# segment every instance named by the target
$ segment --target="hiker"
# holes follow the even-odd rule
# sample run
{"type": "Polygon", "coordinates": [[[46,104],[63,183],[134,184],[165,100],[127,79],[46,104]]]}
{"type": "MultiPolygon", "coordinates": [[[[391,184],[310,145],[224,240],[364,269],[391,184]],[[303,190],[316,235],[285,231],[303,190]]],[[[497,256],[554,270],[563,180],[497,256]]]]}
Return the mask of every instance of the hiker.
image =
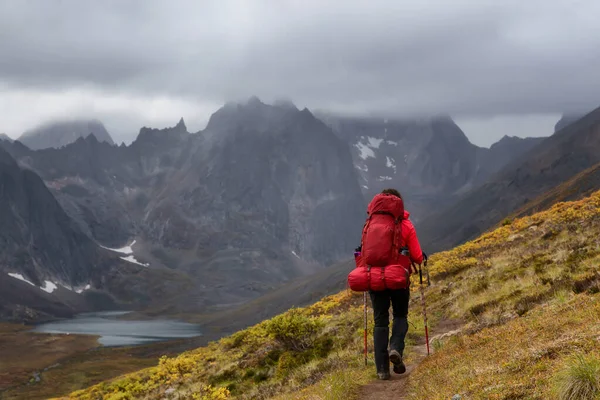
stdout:
{"type": "Polygon", "coordinates": [[[409,213],[405,210],[401,194],[396,189],[386,189],[374,197],[368,208],[369,216],[363,230],[361,247],[357,253],[357,268],[349,276],[350,286],[362,291],[369,291],[374,317],[374,328],[373,335],[375,359],[378,378],[384,380],[390,379],[390,360],[393,365],[393,371],[398,374],[406,373],[406,368],[403,362],[404,341],[408,330],[408,322],[407,318],[409,306],[411,263],[421,264],[426,256],[422,251],[413,225],[409,218],[409,213]],[[393,311],[393,321],[390,339],[389,324],[389,308],[391,303],[393,311]]]}

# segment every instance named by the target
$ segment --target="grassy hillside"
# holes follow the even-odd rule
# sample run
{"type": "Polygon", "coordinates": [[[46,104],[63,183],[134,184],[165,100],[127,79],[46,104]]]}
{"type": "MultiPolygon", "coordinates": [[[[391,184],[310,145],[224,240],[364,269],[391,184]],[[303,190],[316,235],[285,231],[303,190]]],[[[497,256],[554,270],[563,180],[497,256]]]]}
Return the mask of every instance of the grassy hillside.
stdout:
{"type": "MultiPolygon", "coordinates": [[[[447,399],[458,393],[465,399],[563,399],[572,398],[595,399],[600,395],[600,276],[600,191],[590,197],[574,202],[557,204],[547,211],[512,221],[506,221],[503,226],[455,249],[432,255],[430,269],[432,284],[426,291],[433,334],[432,346],[435,351],[413,371],[407,382],[405,395],[412,399],[447,399]],[[461,327],[441,336],[437,335],[449,321],[461,327]]],[[[345,292],[325,298],[311,306],[292,310],[202,348],[184,353],[174,358],[162,358],[159,365],[71,394],[74,399],[130,399],[134,398],[197,399],[253,398],[316,399],[352,398],[358,395],[358,387],[375,378],[372,363],[365,368],[362,363],[362,295],[345,292]]],[[[407,363],[419,360],[413,346],[422,342],[423,326],[415,291],[411,308],[407,363]]]]}
{"type": "Polygon", "coordinates": [[[444,318],[464,318],[465,324],[461,334],[433,344],[439,351],[420,365],[409,381],[411,399],[447,399],[457,393],[466,398],[515,399],[520,398],[535,399],[570,398],[558,394],[572,380],[581,385],[585,379],[577,371],[577,365],[584,371],[595,371],[595,377],[588,377],[590,381],[595,381],[596,397],[570,397],[580,399],[600,399],[600,241],[600,192],[596,192],[591,197],[571,203],[559,203],[547,211],[517,220],[453,250],[435,255],[432,270],[436,284],[428,292],[431,307],[444,318]]]}

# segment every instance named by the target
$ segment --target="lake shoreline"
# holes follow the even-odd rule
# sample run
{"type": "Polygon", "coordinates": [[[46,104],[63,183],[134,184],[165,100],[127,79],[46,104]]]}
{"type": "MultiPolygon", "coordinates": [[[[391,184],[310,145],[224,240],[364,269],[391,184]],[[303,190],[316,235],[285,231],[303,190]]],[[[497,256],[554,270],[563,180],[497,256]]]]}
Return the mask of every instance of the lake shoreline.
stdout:
{"type": "Polygon", "coordinates": [[[90,312],[78,314],[72,318],[38,324],[33,328],[31,332],[41,333],[75,335],[90,335],[99,337],[98,342],[100,346],[109,347],[136,346],[150,343],[192,338],[203,336],[199,325],[176,320],[171,320],[162,318],[143,320],[122,319],[118,318],[131,313],[130,311],[106,311],[104,312],[90,312]]]}
{"type": "Polygon", "coordinates": [[[208,338],[204,336],[174,339],[131,346],[101,346],[97,340],[98,336],[79,334],[58,334],[34,332],[32,328],[21,323],[12,323],[0,322],[0,353],[4,356],[0,360],[0,398],[9,400],[26,398],[31,400],[53,398],[66,395],[74,390],[81,389],[118,376],[156,365],[162,355],[175,356],[183,352],[203,346],[207,343],[208,338]]]}

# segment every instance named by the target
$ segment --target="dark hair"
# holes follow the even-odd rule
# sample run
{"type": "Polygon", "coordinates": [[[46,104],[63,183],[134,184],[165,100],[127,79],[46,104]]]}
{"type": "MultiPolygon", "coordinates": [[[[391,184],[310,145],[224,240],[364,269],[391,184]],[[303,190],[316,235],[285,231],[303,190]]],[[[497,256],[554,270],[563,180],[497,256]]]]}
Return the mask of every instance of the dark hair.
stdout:
{"type": "Polygon", "coordinates": [[[398,190],[391,188],[387,188],[389,189],[385,189],[380,193],[385,194],[393,195],[395,196],[401,199],[402,199],[402,197],[398,190]]]}

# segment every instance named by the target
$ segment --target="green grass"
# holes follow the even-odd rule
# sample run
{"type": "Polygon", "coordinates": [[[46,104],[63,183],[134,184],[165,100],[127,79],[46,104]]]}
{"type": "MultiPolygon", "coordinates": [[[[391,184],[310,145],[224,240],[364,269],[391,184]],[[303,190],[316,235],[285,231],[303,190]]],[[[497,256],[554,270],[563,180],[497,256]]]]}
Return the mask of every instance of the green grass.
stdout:
{"type": "Polygon", "coordinates": [[[596,400],[600,399],[600,356],[593,354],[585,354],[577,353],[567,359],[565,364],[557,375],[555,381],[555,391],[556,395],[559,400],[596,400]]]}

